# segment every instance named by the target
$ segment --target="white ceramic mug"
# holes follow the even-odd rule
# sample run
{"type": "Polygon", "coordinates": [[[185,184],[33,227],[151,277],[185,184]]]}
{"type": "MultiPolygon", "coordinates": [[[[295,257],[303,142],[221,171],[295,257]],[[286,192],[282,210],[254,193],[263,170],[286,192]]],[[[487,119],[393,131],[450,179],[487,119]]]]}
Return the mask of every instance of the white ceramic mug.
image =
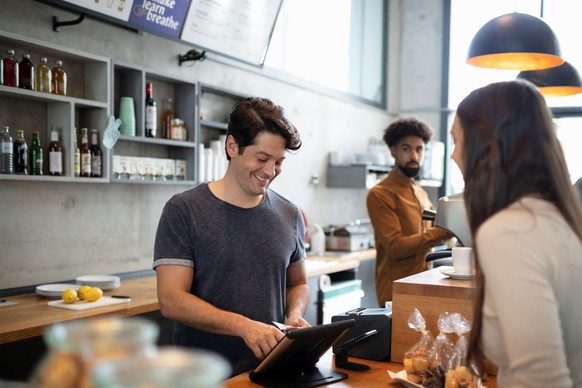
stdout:
{"type": "Polygon", "coordinates": [[[474,257],[473,252],[471,247],[452,247],[452,258],[454,269],[456,274],[463,275],[474,275],[474,257]]]}

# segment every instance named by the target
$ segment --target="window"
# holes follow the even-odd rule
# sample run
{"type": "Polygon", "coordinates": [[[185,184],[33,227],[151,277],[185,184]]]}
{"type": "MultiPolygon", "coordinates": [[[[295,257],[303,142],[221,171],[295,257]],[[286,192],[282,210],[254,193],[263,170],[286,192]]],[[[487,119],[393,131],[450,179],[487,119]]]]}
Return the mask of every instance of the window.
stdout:
{"type": "MultiPolygon", "coordinates": [[[[466,57],[471,40],[476,33],[487,21],[504,14],[514,12],[525,13],[540,17],[552,28],[558,39],[564,59],[571,63],[580,72],[582,68],[582,53],[579,49],[578,37],[582,35],[582,25],[577,19],[578,14],[572,10],[572,0],[555,0],[551,1],[535,0],[476,0],[472,1],[460,0],[451,0],[449,88],[449,108],[453,111],[461,100],[474,89],[495,82],[517,78],[518,71],[487,69],[471,66],[466,63],[466,57]]],[[[555,119],[559,138],[562,144],[573,182],[582,175],[582,154],[575,148],[582,138],[582,110],[578,107],[582,106],[582,94],[573,96],[547,99],[548,106],[552,107],[554,111],[568,111],[568,117],[555,119]]],[[[446,192],[451,193],[462,191],[464,185],[462,177],[455,163],[450,163],[446,192]]],[[[451,124],[454,111],[449,118],[451,124]]]]}
{"type": "Polygon", "coordinates": [[[385,0],[294,0],[284,1],[275,27],[265,62],[265,66],[288,73],[292,75],[357,98],[377,106],[385,106],[385,78],[386,69],[385,60],[387,7],[385,0]]]}

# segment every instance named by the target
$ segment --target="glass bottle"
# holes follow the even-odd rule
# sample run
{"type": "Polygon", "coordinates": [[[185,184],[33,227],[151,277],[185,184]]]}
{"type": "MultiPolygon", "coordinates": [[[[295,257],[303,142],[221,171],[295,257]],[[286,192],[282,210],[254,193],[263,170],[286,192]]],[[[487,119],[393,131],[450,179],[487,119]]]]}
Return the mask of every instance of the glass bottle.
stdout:
{"type": "Polygon", "coordinates": [[[50,93],[52,92],[52,72],[50,68],[47,63],[47,57],[42,57],[39,64],[36,69],[36,78],[35,76],[36,84],[36,91],[50,93]]]}
{"type": "Polygon", "coordinates": [[[145,120],[145,133],[146,137],[156,137],[157,129],[157,111],[156,102],[153,96],[153,83],[147,83],[146,86],[145,113],[146,111],[145,120]]]}
{"type": "Polygon", "coordinates": [[[33,90],[35,89],[35,70],[34,66],[30,60],[30,54],[24,54],[22,60],[19,65],[19,87],[24,89],[33,90]]]}
{"type": "Polygon", "coordinates": [[[65,71],[62,66],[62,61],[57,59],[56,65],[52,70],[52,93],[60,95],[67,95],[67,75],[65,71]]]}
{"type": "Polygon", "coordinates": [[[77,139],[77,132],[76,128],[73,128],[72,134],[73,140],[72,144],[74,151],[73,149],[74,155],[74,174],[75,178],[80,176],[81,166],[81,158],[80,151],[77,139]]]}
{"type": "Polygon", "coordinates": [[[88,128],[81,128],[81,135],[80,158],[81,156],[80,163],[80,169],[81,167],[80,176],[83,177],[91,177],[91,155],[88,138],[88,128]]]}
{"type": "Polygon", "coordinates": [[[91,177],[102,177],[102,152],[99,141],[99,134],[97,129],[91,129],[91,144],[90,148],[91,158],[91,177]]]}
{"type": "Polygon", "coordinates": [[[7,56],[3,58],[3,85],[9,86],[18,87],[19,75],[19,65],[17,61],[14,57],[14,50],[7,50],[7,56]]]}
{"type": "Polygon", "coordinates": [[[24,136],[24,130],[18,129],[16,138],[14,142],[13,152],[14,156],[14,170],[16,174],[28,175],[27,167],[28,169],[28,146],[24,136]]]}
{"type": "Polygon", "coordinates": [[[13,140],[9,132],[9,126],[4,126],[0,131],[0,174],[14,174],[13,151],[13,140]]]}
{"type": "Polygon", "coordinates": [[[164,138],[171,139],[171,131],[172,121],[174,118],[173,106],[173,102],[171,98],[169,98],[164,100],[164,110],[162,114],[162,137],[164,138]]]}
{"type": "Polygon", "coordinates": [[[63,173],[63,149],[61,144],[59,140],[59,135],[56,129],[52,127],[51,134],[51,140],[48,147],[49,157],[49,175],[61,176],[63,173]]]}
{"type": "Polygon", "coordinates": [[[43,150],[40,143],[40,132],[35,130],[32,134],[32,140],[30,150],[30,170],[31,168],[30,175],[43,175],[43,150]]]}

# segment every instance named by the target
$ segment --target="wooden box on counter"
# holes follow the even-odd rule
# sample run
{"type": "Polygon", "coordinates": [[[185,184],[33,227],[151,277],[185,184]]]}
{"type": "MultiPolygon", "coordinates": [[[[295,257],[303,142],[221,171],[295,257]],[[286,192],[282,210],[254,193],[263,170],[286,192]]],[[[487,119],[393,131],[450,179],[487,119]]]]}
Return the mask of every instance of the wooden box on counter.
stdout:
{"type": "MultiPolygon", "coordinates": [[[[405,352],[419,340],[421,334],[408,327],[408,316],[417,308],[426,320],[427,328],[435,338],[439,332],[437,325],[437,320],[442,312],[458,312],[471,322],[473,318],[473,299],[476,293],[474,281],[470,280],[453,280],[443,274],[437,268],[394,281],[393,290],[391,361],[396,362],[402,362],[405,352]]],[[[456,334],[450,338],[456,342],[456,334]]]]}

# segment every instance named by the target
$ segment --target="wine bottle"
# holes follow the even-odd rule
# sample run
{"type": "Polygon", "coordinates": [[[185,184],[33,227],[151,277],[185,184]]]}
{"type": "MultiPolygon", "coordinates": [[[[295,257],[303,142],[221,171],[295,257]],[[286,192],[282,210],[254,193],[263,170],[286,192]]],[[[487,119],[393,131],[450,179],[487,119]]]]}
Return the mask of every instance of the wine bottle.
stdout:
{"type": "Polygon", "coordinates": [[[156,137],[157,129],[157,108],[155,99],[153,97],[153,83],[147,83],[146,86],[145,113],[146,111],[145,120],[145,133],[146,137],[156,137]]]}
{"type": "Polygon", "coordinates": [[[99,134],[97,129],[91,129],[91,144],[90,148],[91,156],[91,177],[102,177],[102,151],[99,142],[99,134]]]}
{"type": "Polygon", "coordinates": [[[75,178],[80,176],[81,167],[81,161],[80,150],[77,139],[77,129],[73,128],[72,132],[73,142],[72,142],[74,158],[74,163],[73,168],[75,178]]]}
{"type": "Polygon", "coordinates": [[[56,129],[53,128],[51,131],[51,140],[48,147],[49,157],[49,174],[56,176],[61,176],[63,172],[63,149],[61,144],[59,140],[59,135],[56,129]]]}
{"type": "Polygon", "coordinates": [[[81,162],[81,177],[91,177],[91,155],[88,138],[88,128],[81,128],[81,144],[80,148],[81,162]]]}

